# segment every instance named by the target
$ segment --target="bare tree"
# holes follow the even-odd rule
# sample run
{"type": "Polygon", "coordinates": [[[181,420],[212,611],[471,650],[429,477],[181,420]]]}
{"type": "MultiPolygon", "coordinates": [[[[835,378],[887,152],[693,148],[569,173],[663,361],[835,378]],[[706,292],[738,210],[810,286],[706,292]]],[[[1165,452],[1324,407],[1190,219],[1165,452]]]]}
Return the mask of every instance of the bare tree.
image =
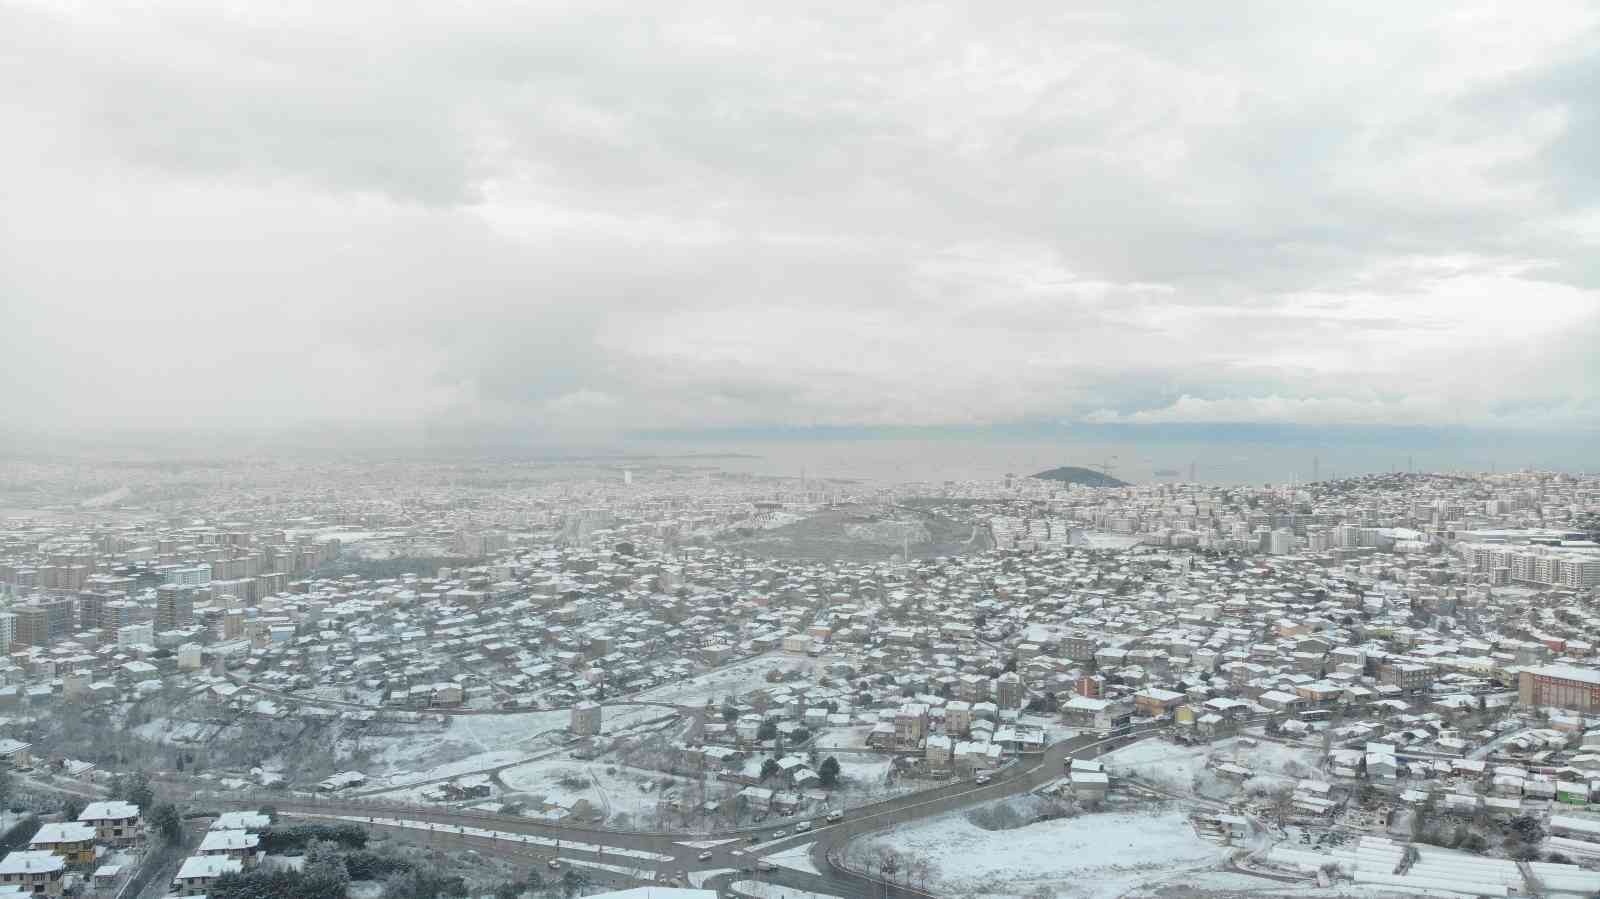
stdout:
{"type": "Polygon", "coordinates": [[[902,871],[903,859],[897,851],[887,847],[880,847],[878,851],[879,859],[879,867],[885,879],[898,883],[897,875],[902,871]]]}

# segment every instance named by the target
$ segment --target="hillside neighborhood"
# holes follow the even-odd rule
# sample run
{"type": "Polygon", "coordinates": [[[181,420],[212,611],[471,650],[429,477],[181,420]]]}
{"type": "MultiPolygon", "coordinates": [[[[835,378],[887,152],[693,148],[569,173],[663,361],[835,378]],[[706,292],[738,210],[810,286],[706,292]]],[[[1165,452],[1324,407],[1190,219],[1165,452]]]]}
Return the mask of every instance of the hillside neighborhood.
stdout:
{"type": "MultiPolygon", "coordinates": [[[[8,804],[0,893],[231,896],[250,878],[345,878],[397,896],[399,863],[372,877],[368,835],[395,847],[433,840],[440,827],[568,878],[537,887],[585,894],[643,883],[759,894],[768,867],[821,895],[849,895],[859,882],[942,895],[1073,894],[1073,879],[1101,876],[1127,893],[1180,876],[1196,890],[1344,889],[1467,895],[1593,895],[1600,885],[1600,568],[1600,479],[1527,472],[1487,476],[1397,474],[1254,488],[1179,483],[1094,487],[1028,478],[881,487],[644,466],[558,478],[492,467],[405,472],[411,487],[397,492],[382,472],[275,470],[161,476],[90,503],[41,503],[1,521],[0,756],[8,804]],[[1096,875],[1097,841],[1147,828],[1180,835],[1096,875]],[[874,558],[820,559],[804,549],[814,517],[876,549],[874,558]],[[967,553],[917,556],[931,526],[970,535],[967,553]],[[954,841],[992,860],[993,873],[959,869],[937,846],[954,841]],[[795,541],[793,556],[744,552],[750,534],[795,541]]],[[[44,468],[20,473],[40,498],[60,493],[66,472],[44,468]]]]}

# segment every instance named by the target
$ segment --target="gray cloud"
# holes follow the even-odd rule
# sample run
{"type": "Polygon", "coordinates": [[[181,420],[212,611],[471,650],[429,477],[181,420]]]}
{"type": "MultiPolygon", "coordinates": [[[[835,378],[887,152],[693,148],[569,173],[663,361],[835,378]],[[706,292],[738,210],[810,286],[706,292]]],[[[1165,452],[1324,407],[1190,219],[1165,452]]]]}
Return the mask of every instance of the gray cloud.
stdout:
{"type": "Polygon", "coordinates": [[[1596,13],[1582,5],[1318,11],[1249,3],[1229,11],[1048,4],[1000,17],[970,5],[809,8],[703,3],[669,12],[626,6],[325,9],[289,4],[260,10],[0,7],[0,31],[22,37],[0,62],[0,189],[9,204],[0,233],[0,376],[31,386],[4,399],[11,418],[60,427],[156,422],[469,421],[564,433],[754,425],[983,423],[1039,419],[1597,424],[1592,339],[1600,330],[1593,154],[1596,13]]]}

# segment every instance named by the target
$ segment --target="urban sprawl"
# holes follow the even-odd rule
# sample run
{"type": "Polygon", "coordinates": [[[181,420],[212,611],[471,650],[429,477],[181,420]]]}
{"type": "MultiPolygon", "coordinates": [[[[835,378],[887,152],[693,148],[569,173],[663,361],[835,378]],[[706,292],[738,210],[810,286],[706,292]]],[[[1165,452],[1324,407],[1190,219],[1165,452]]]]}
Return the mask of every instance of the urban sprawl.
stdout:
{"type": "Polygon", "coordinates": [[[711,459],[509,463],[14,463],[0,475],[0,895],[369,897],[645,895],[675,897],[1434,895],[1594,896],[1600,880],[1600,478],[1553,473],[1381,474],[1293,485],[1225,486],[1176,482],[1096,488],[1034,478],[891,485],[726,473],[711,459]]]}

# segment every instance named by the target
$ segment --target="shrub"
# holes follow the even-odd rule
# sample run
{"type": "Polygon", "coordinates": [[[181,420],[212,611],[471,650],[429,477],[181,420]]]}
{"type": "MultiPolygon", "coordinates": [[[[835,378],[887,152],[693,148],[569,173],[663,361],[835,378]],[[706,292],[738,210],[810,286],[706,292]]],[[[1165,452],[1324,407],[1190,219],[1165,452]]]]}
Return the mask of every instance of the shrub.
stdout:
{"type": "Polygon", "coordinates": [[[332,842],[348,849],[364,849],[367,843],[368,833],[360,827],[352,824],[331,825],[319,824],[302,824],[285,827],[270,827],[261,832],[260,843],[261,850],[270,853],[303,850],[313,841],[320,840],[332,842]]]}

